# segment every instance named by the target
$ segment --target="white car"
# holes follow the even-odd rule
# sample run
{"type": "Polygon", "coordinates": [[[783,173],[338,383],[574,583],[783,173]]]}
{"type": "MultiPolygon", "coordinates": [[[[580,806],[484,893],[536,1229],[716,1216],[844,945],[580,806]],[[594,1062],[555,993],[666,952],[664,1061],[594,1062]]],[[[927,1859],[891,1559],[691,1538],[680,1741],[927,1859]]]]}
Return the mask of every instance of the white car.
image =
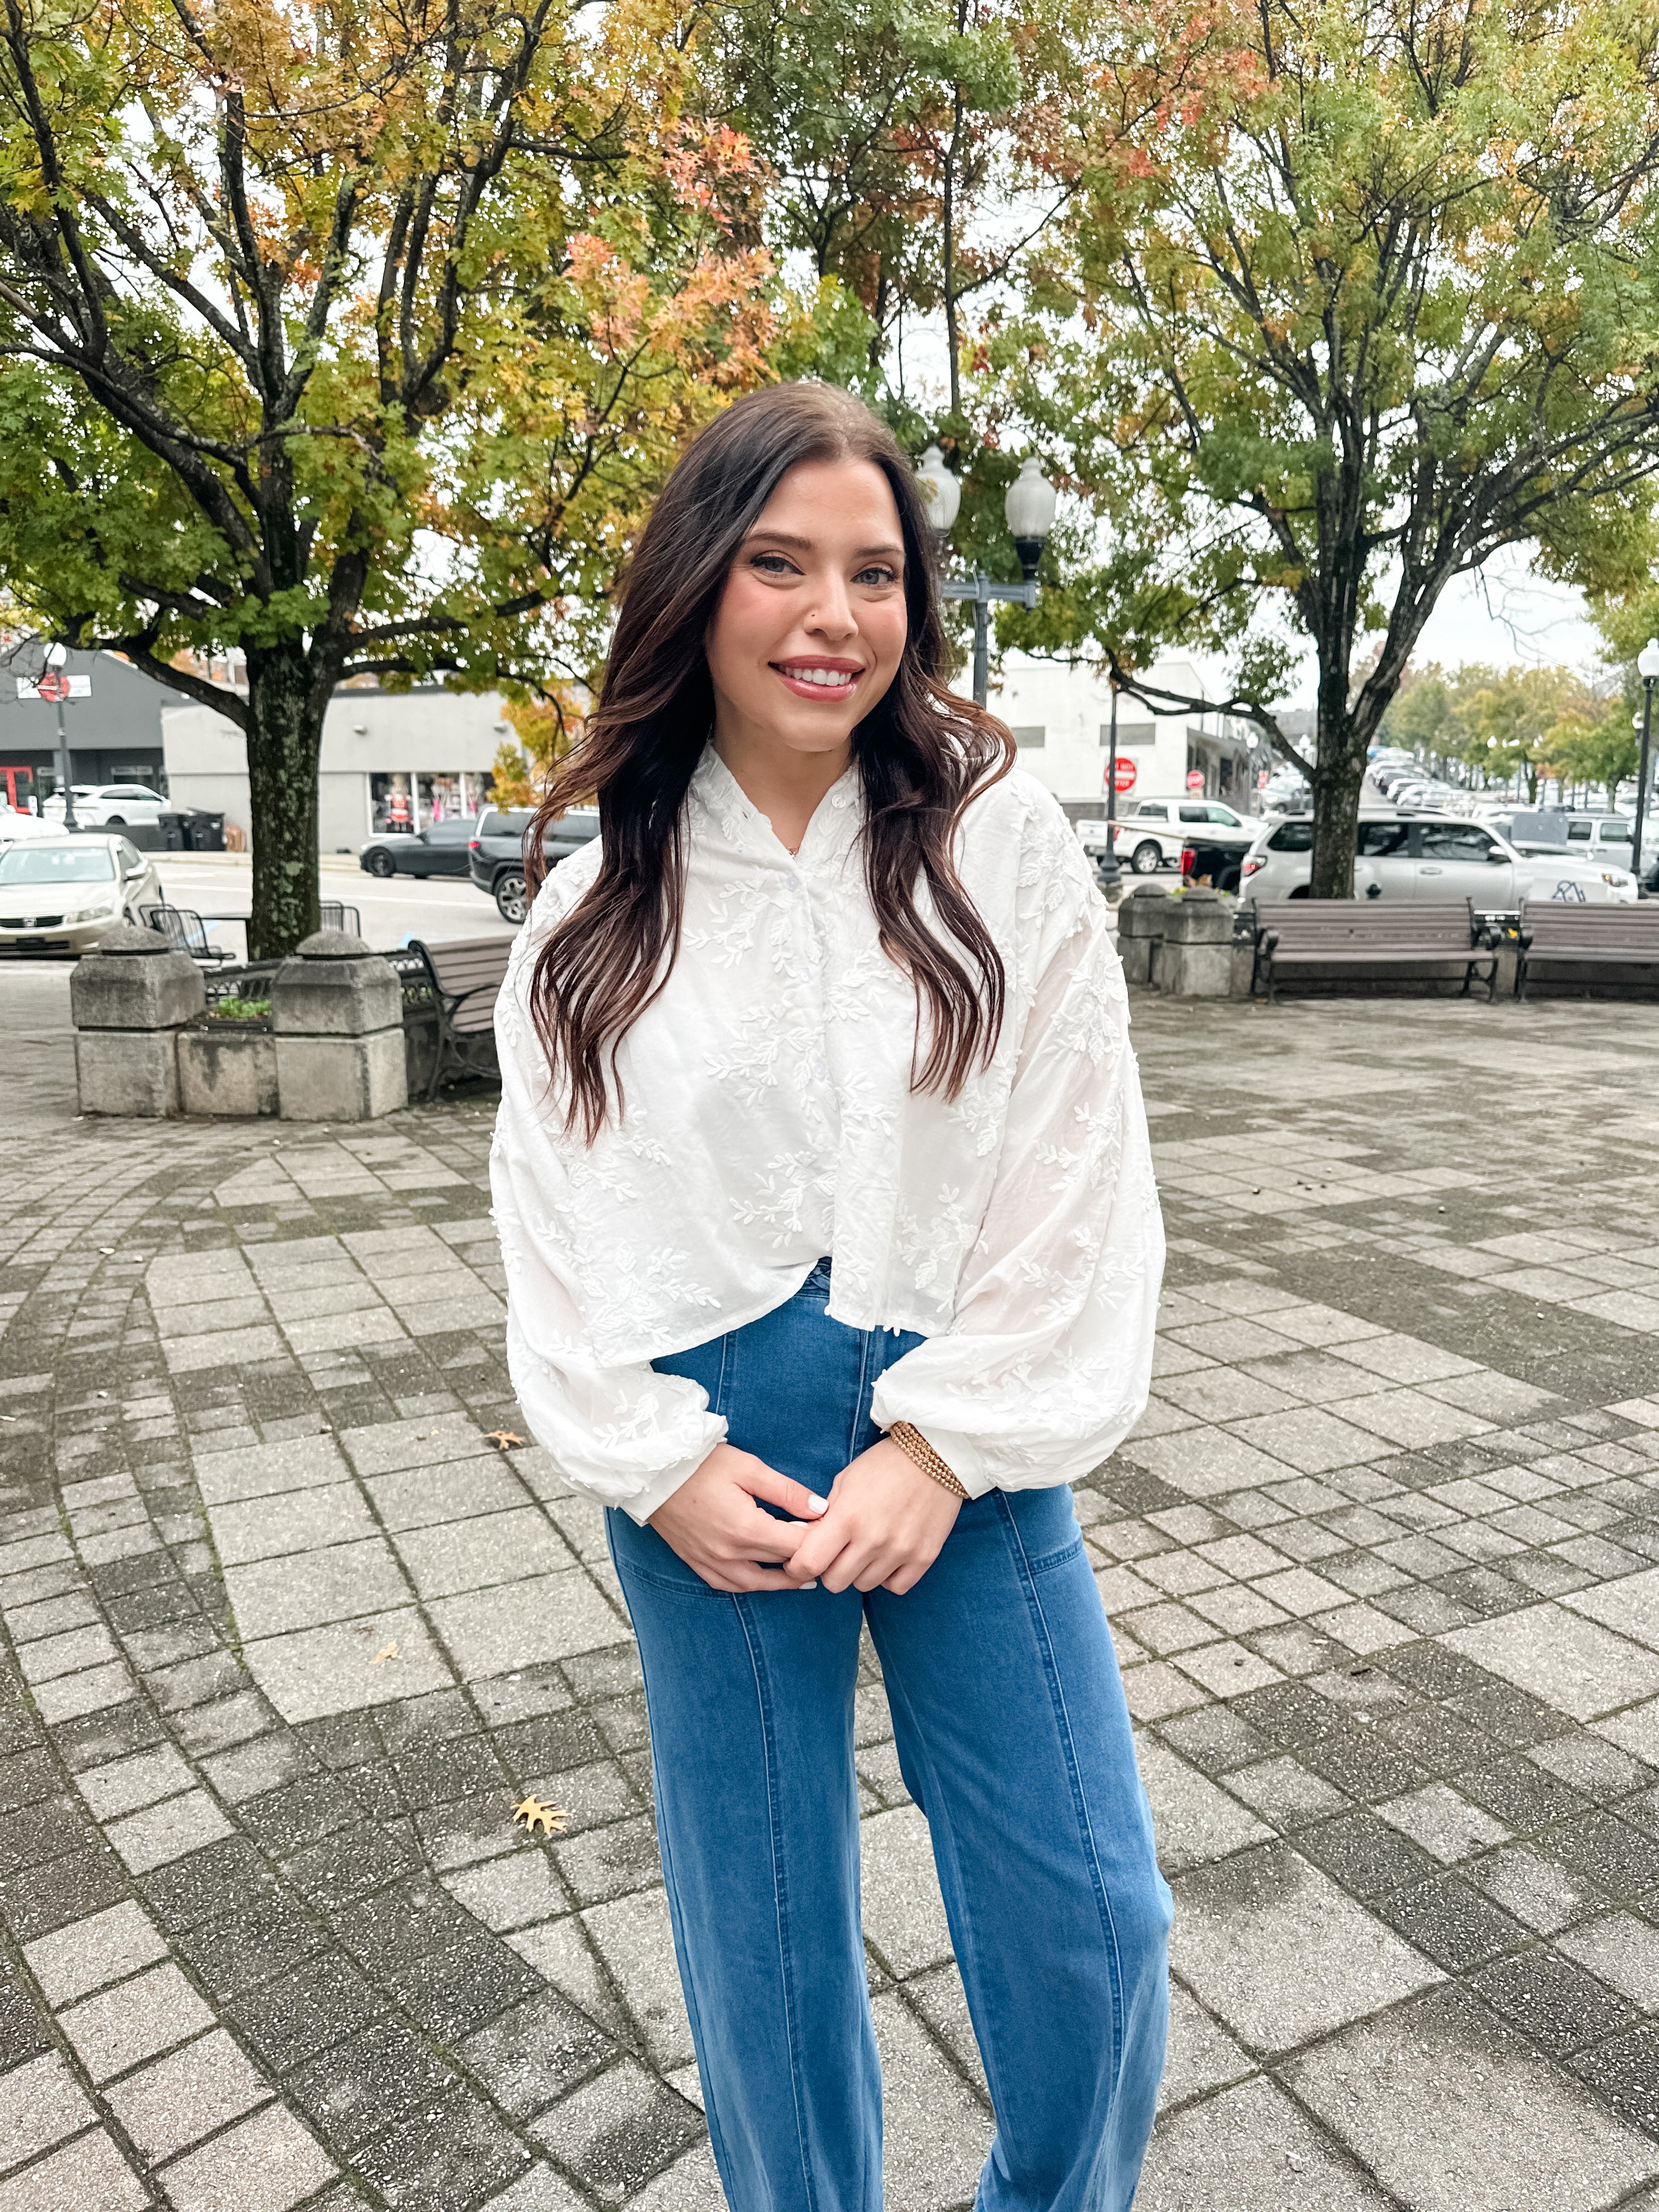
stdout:
{"type": "MultiPolygon", "coordinates": [[[[1152,874],[1164,864],[1179,867],[1182,848],[1197,842],[1242,855],[1251,848],[1261,826],[1260,819],[1243,817],[1224,805],[1200,798],[1129,799],[1117,820],[1116,855],[1137,874],[1152,874]]],[[[1077,833],[1091,857],[1103,857],[1107,848],[1104,821],[1079,822],[1077,833]]]]}
{"type": "Polygon", "coordinates": [[[149,858],[120,836],[64,836],[59,832],[54,839],[20,841],[0,850],[0,952],[81,952],[92,949],[109,930],[125,921],[139,922],[141,907],[162,901],[160,882],[149,858]]]}
{"type": "MultiPolygon", "coordinates": [[[[1628,870],[1573,852],[1547,858],[1524,854],[1489,826],[1456,817],[1370,813],[1360,817],[1355,871],[1355,896],[1431,902],[1469,898],[1476,912],[1514,913],[1523,900],[1578,902],[1634,902],[1638,896],[1636,878],[1628,870]]],[[[1313,837],[1313,822],[1304,816],[1266,829],[1243,861],[1239,896],[1245,900],[1269,902],[1307,896],[1313,837]]]]}
{"type": "Polygon", "coordinates": [[[18,842],[48,836],[58,837],[63,834],[60,827],[32,813],[0,805],[0,847],[18,842]]]}
{"type": "MultiPolygon", "coordinates": [[[[162,795],[152,788],[136,784],[114,784],[102,787],[71,786],[77,822],[87,826],[121,827],[130,823],[155,823],[168,803],[162,795]]],[[[62,794],[55,793],[43,802],[43,813],[52,820],[62,823],[65,810],[62,794]]]]}

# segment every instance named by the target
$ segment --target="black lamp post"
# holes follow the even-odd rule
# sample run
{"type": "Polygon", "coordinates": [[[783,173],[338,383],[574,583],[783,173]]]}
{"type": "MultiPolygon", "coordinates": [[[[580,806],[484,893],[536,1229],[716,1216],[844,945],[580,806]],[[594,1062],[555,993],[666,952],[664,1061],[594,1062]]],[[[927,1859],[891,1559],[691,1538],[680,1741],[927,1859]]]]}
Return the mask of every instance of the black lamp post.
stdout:
{"type": "Polygon", "coordinates": [[[1635,818],[1633,827],[1632,866],[1640,889],[1644,822],[1650,777],[1650,757],[1653,695],[1656,681],[1659,681],[1659,640],[1650,639],[1637,659],[1637,669],[1643,680],[1644,691],[1635,818]]]}
{"type": "MultiPolygon", "coordinates": [[[[1018,586],[994,583],[981,572],[970,580],[942,579],[939,588],[943,599],[973,602],[975,611],[973,696],[982,708],[988,695],[989,612],[993,601],[1014,602],[1033,609],[1037,602],[1036,571],[1043,546],[1052,529],[1056,503],[1055,489],[1042,476],[1037,458],[1028,455],[1005,498],[1005,514],[1025,580],[1018,586]]],[[[960,507],[961,490],[957,479],[945,465],[940,447],[933,443],[926,451],[917,471],[933,526],[943,550],[960,507]]]]}
{"type": "Polygon", "coordinates": [[[58,769],[64,800],[64,831],[75,832],[79,827],[74,807],[70,757],[63,705],[68,694],[67,648],[61,643],[52,643],[46,651],[46,673],[38,689],[41,696],[50,696],[56,706],[58,769]]]}
{"type": "Polygon", "coordinates": [[[1119,685],[1115,674],[1109,679],[1109,758],[1105,780],[1107,832],[1106,854],[1096,866],[1103,889],[1109,893],[1115,891],[1121,882],[1121,866],[1115,848],[1116,817],[1115,811],[1117,770],[1117,727],[1119,685]]]}

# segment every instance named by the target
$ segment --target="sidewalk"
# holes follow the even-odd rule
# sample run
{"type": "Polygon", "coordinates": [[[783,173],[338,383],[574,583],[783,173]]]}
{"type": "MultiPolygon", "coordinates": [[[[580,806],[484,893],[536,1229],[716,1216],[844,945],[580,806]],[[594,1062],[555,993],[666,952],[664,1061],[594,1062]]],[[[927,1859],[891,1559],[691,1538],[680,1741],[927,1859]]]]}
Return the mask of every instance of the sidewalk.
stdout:
{"type": "MultiPolygon", "coordinates": [[[[163,2204],[186,2212],[398,2205],[449,2212],[719,2212],[655,1855],[639,1673],[599,1522],[524,1435],[501,1362],[501,1285],[487,1212],[488,1108],[416,1109],[367,1131],[77,1122],[55,1082],[63,1038],[43,986],[19,1058],[30,1103],[7,1193],[0,1401],[0,2212],[163,2204]],[[563,1830],[528,1837],[511,1811],[527,1795],[565,1810],[563,1830]]],[[[1162,2122],[1136,2212],[1659,2212],[1659,1255],[1653,1180],[1659,1008],[1335,1000],[1267,1009],[1140,998],[1134,1012],[1172,1244],[1155,1398],[1138,1432],[1076,1497],[1118,1641],[1176,1907],[1175,2036],[1162,2122]]],[[[967,2207],[992,2126],[920,1818],[902,1789],[878,1673],[867,1662],[859,1707],[871,1980],[888,2089],[891,2212],[967,2207]]]]}

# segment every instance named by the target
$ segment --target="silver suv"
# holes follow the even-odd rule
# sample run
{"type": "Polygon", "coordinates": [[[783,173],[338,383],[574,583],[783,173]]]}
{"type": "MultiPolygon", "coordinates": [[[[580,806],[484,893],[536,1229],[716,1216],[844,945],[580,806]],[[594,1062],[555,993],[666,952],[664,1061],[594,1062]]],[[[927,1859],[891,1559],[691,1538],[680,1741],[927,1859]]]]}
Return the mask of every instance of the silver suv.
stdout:
{"type": "MultiPolygon", "coordinates": [[[[1360,817],[1355,869],[1355,896],[1431,902],[1469,898],[1477,912],[1514,913],[1523,900],[1629,903],[1638,897],[1636,878],[1627,869],[1572,850],[1548,857],[1525,855],[1488,826],[1448,816],[1406,817],[1371,814],[1360,817]]],[[[1306,817],[1281,821],[1259,836],[1243,864],[1239,896],[1245,900],[1269,902],[1307,896],[1313,837],[1313,823],[1306,817]]]]}

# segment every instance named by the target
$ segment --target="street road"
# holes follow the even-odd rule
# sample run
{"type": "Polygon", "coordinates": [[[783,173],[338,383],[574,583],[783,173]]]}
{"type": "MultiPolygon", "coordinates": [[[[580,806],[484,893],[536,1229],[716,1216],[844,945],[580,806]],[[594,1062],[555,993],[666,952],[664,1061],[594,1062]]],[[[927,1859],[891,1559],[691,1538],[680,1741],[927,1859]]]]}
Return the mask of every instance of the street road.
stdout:
{"type": "MultiPolygon", "coordinates": [[[[319,872],[321,897],[356,907],[365,938],[375,949],[392,949],[410,933],[434,941],[499,933],[508,929],[489,897],[463,878],[421,879],[401,877],[381,882],[356,867],[325,865],[319,872]]],[[[242,923],[250,910],[252,893],[251,864],[245,860],[157,854],[156,863],[167,900],[201,914],[210,923],[209,936],[244,957],[246,937],[242,923]]]]}

